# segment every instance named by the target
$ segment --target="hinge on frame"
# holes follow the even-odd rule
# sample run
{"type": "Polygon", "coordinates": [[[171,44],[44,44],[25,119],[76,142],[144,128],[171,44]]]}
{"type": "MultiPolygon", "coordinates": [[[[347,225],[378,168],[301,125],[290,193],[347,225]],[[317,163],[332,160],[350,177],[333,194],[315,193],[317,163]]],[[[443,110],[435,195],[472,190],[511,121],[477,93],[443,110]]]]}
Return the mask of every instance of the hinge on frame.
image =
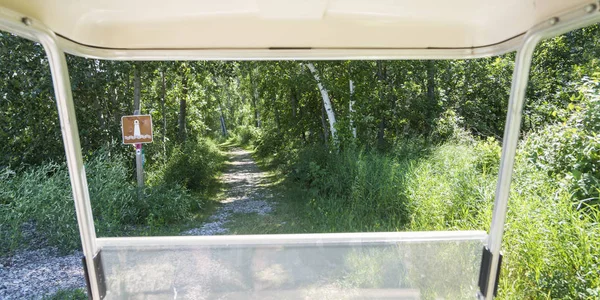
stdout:
{"type": "MultiPolygon", "coordinates": [[[[488,285],[490,274],[491,265],[493,256],[490,250],[484,245],[483,249],[478,285],[480,289],[480,295],[487,295],[488,290],[489,286],[488,285]]],[[[502,261],[502,255],[500,252],[499,256],[498,265],[496,272],[495,282],[493,288],[494,289],[493,294],[496,298],[497,294],[499,280],[502,261]]]]}
{"type": "MultiPolygon", "coordinates": [[[[98,288],[100,296],[100,299],[104,299],[106,295],[106,286],[103,268],[101,256],[101,252],[98,252],[93,258],[98,288]]],[[[93,300],[91,289],[89,274],[89,271],[87,267],[86,261],[86,257],[84,255],[82,258],[82,262],[84,270],[84,274],[86,283],[87,292],[89,299],[93,300]]]]}

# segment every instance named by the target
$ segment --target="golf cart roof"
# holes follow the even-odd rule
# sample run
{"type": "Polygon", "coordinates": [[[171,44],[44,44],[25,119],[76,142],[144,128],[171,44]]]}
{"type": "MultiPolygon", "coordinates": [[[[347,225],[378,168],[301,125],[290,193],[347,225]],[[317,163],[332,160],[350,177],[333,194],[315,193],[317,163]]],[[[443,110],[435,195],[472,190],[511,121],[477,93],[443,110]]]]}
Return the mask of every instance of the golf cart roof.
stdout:
{"type": "Polygon", "coordinates": [[[117,50],[182,50],[233,51],[242,59],[248,55],[256,58],[257,51],[263,51],[271,57],[277,57],[289,50],[295,53],[304,52],[307,58],[327,52],[334,53],[336,57],[364,53],[375,54],[409,50],[413,53],[434,52],[457,58],[462,58],[501,54],[515,49],[524,35],[529,29],[566,11],[589,2],[589,0],[405,0],[209,0],[182,0],[171,2],[160,0],[26,0],[0,0],[0,6],[16,12],[34,21],[39,21],[59,37],[63,49],[71,53],[91,57],[105,57],[117,50]]]}

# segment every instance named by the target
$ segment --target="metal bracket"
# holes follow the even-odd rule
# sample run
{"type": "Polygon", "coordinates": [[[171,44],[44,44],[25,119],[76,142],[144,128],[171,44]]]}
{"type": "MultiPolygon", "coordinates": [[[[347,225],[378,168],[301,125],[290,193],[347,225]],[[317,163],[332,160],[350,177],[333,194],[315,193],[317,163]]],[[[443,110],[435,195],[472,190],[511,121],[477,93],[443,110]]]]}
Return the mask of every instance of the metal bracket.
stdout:
{"type": "MultiPolygon", "coordinates": [[[[488,248],[484,246],[483,249],[478,285],[480,289],[480,295],[482,296],[488,294],[488,289],[490,288],[488,285],[491,270],[492,256],[492,252],[488,248]]],[[[500,253],[499,255],[497,271],[496,273],[494,286],[493,296],[496,297],[497,295],[498,286],[500,274],[502,259],[502,254],[500,253]]]]}
{"type": "MultiPolygon", "coordinates": [[[[106,285],[101,256],[101,252],[98,252],[93,258],[93,264],[95,268],[94,272],[96,276],[98,289],[100,295],[100,299],[104,299],[106,295],[106,285]]],[[[86,283],[86,287],[89,299],[93,300],[92,292],[90,283],[89,272],[86,262],[86,257],[82,255],[82,261],[84,269],[84,274],[86,283]]]]}

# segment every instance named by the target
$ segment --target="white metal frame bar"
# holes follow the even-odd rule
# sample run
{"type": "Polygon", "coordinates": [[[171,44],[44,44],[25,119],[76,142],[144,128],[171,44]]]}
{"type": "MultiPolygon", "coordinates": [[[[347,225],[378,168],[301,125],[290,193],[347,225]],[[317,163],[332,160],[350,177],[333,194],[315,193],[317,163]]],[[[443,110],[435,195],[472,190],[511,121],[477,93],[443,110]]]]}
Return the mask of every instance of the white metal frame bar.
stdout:
{"type": "Polygon", "coordinates": [[[488,283],[487,295],[480,295],[481,298],[492,299],[497,272],[506,216],[512,176],[521,125],[522,112],[533,53],[536,46],[541,40],[559,35],[569,31],[594,24],[600,21],[599,2],[595,1],[587,5],[553,18],[532,28],[525,37],[523,43],[517,51],[504,134],[501,159],[494,206],[493,217],[488,240],[488,248],[492,254],[492,259],[488,283]]]}
{"type": "Polygon", "coordinates": [[[379,48],[367,49],[347,49],[325,48],[299,49],[263,49],[259,48],[247,49],[107,49],[87,46],[79,44],[59,36],[58,43],[65,52],[74,55],[94,59],[152,61],[175,60],[257,60],[262,61],[275,59],[280,60],[402,60],[435,59],[460,59],[488,57],[507,53],[515,50],[521,45],[525,33],[497,44],[473,48],[413,48],[383,49],[379,48]]]}
{"type": "MultiPolygon", "coordinates": [[[[217,60],[240,59],[270,60],[277,59],[446,59],[471,58],[503,54],[518,47],[514,71],[502,149],[502,155],[492,222],[488,242],[488,247],[492,254],[491,272],[489,278],[487,295],[480,295],[480,298],[492,299],[498,266],[498,262],[505,222],[513,167],[520,129],[521,117],[530,66],[534,49],[538,42],[545,38],[552,37],[568,31],[596,23],[600,21],[599,2],[590,0],[590,4],[555,17],[529,30],[525,37],[521,36],[497,45],[475,49],[354,49],[270,50],[266,49],[216,50],[199,49],[179,50],[175,49],[137,50],[101,49],[80,45],[57,36],[42,24],[28,17],[0,7],[0,29],[19,35],[42,44],[47,54],[52,74],[72,189],[84,254],[86,259],[93,298],[99,300],[99,295],[93,259],[98,250],[98,245],[104,246],[134,243],[151,243],[159,241],[152,238],[146,239],[96,238],[85,172],[81,152],[79,137],[65,56],[63,49],[70,53],[90,58],[121,60],[217,60]]],[[[187,243],[195,241],[190,237],[179,237],[168,241],[187,243]]],[[[248,238],[240,236],[242,240],[248,238]]]]}
{"type": "Polygon", "coordinates": [[[16,34],[39,43],[43,46],[47,55],[52,76],[63,140],[75,206],[83,253],[86,258],[86,263],[93,299],[100,299],[99,294],[93,258],[97,252],[96,237],[89,195],[85,169],[83,163],[80,141],[67,65],[65,55],[58,45],[55,34],[41,25],[28,18],[6,10],[0,10],[0,29],[16,34]]]}
{"type": "Polygon", "coordinates": [[[105,249],[119,247],[150,247],[159,246],[178,247],[191,246],[244,245],[248,246],[269,245],[314,245],[380,243],[414,243],[436,241],[485,241],[487,237],[486,231],[427,231],[425,232],[392,232],[346,233],[308,234],[280,234],[258,235],[235,235],[213,236],[175,236],[153,237],[129,237],[107,238],[98,238],[97,243],[100,249],[105,249]]]}

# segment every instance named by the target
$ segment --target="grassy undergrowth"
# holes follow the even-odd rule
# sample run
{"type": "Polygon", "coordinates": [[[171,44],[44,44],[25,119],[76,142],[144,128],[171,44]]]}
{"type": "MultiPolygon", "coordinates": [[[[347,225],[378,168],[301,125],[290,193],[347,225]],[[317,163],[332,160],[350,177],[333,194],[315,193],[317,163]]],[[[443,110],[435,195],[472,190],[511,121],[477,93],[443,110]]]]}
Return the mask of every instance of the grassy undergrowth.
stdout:
{"type": "MultiPolygon", "coordinates": [[[[349,144],[338,151],[321,146],[294,147],[266,134],[258,135],[256,143],[262,163],[286,180],[276,187],[281,202],[290,203],[290,208],[281,210],[281,216],[272,216],[279,222],[292,215],[301,216],[301,221],[271,229],[277,232],[427,231],[434,230],[488,230],[490,226],[501,150],[500,143],[492,138],[479,140],[466,133],[455,123],[446,139],[415,137],[399,140],[387,151],[368,151],[349,144]]],[[[499,292],[500,299],[600,299],[600,200],[600,92],[593,89],[584,92],[579,102],[570,104],[567,110],[559,112],[561,121],[528,133],[519,145],[514,172],[503,243],[504,260],[499,292]]],[[[267,226],[257,223],[256,228],[269,230],[267,226]]]]}
{"type": "MultiPolygon", "coordinates": [[[[211,200],[220,189],[217,177],[223,166],[224,156],[213,141],[202,139],[196,142],[187,144],[174,150],[171,158],[167,164],[149,167],[147,184],[140,199],[132,176],[133,172],[128,163],[128,159],[105,149],[94,154],[85,162],[90,196],[97,236],[170,235],[177,235],[183,230],[193,227],[213,213],[216,203],[211,200]]],[[[66,252],[80,247],[79,237],[67,168],[64,164],[48,163],[17,172],[7,169],[0,171],[0,253],[9,254],[19,248],[31,246],[38,247],[46,243],[66,252]]]]}
{"type": "MultiPolygon", "coordinates": [[[[277,213],[266,218],[252,218],[238,220],[240,229],[249,224],[243,233],[292,233],[315,232],[395,231],[462,230],[488,230],[491,219],[500,152],[499,142],[493,140],[479,141],[471,138],[427,146],[423,143],[406,141],[387,154],[349,149],[336,153],[319,147],[302,149],[293,163],[286,166],[270,167],[274,178],[287,178],[274,188],[281,202],[277,213]]],[[[552,176],[533,159],[532,153],[540,153],[537,141],[549,139],[546,131],[528,136],[519,148],[511,194],[504,243],[505,261],[500,286],[500,299],[598,299],[600,295],[600,278],[598,268],[600,261],[600,228],[598,224],[600,214],[597,206],[589,205],[595,201],[579,201],[572,187],[573,176],[552,176]]],[[[260,159],[264,168],[273,158],[260,159]]]]}
{"type": "Polygon", "coordinates": [[[89,299],[85,290],[83,289],[69,289],[67,290],[61,290],[50,296],[47,296],[41,299],[45,300],[85,300],[89,299]]]}

